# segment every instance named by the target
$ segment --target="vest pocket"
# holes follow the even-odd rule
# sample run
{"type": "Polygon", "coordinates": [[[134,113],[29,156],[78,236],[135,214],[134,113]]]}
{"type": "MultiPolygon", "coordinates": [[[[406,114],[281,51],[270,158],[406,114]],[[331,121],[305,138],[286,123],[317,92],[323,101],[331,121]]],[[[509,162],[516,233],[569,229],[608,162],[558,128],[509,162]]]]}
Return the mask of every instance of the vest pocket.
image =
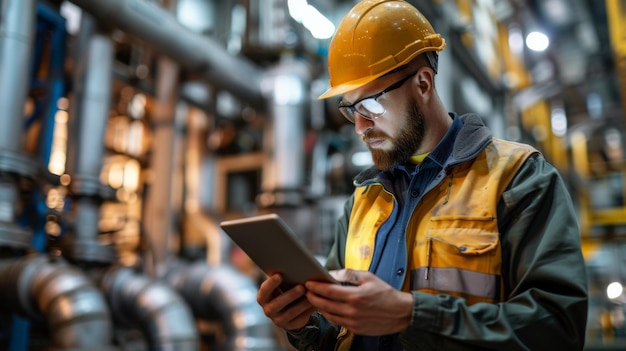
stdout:
{"type": "Polygon", "coordinates": [[[495,299],[501,266],[500,241],[495,218],[486,216],[456,216],[437,216],[431,218],[430,225],[424,238],[417,243],[415,258],[418,258],[412,276],[412,287],[419,290],[426,289],[431,292],[444,292],[467,297],[471,296],[484,299],[495,299]]]}
{"type": "Polygon", "coordinates": [[[499,243],[499,235],[495,218],[490,216],[436,216],[431,218],[430,225],[425,240],[432,240],[432,250],[441,253],[461,255],[463,257],[474,255],[493,254],[499,243]]]}

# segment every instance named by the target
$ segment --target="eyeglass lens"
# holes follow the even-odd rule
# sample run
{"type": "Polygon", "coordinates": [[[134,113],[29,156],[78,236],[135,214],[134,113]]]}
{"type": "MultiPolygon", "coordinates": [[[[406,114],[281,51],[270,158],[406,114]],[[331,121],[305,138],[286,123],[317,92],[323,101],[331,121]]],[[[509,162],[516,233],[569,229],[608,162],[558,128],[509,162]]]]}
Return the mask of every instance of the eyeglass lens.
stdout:
{"type": "Polygon", "coordinates": [[[364,119],[373,120],[386,112],[384,106],[376,100],[382,95],[400,87],[411,77],[418,72],[413,72],[406,76],[379,93],[370,97],[365,98],[351,105],[343,106],[340,103],[339,109],[343,116],[350,122],[355,124],[354,115],[355,112],[360,114],[364,119]]]}

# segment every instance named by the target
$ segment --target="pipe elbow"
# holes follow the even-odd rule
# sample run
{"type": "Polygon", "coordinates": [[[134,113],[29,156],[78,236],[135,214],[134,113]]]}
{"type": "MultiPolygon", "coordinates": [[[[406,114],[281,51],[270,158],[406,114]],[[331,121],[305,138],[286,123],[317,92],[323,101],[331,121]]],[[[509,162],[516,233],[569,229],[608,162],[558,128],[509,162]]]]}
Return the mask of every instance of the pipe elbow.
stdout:
{"type": "Polygon", "coordinates": [[[193,316],[185,302],[175,291],[165,284],[134,273],[130,268],[113,268],[104,273],[101,282],[101,286],[112,310],[114,319],[126,326],[140,328],[152,350],[198,351],[199,347],[198,335],[193,316]]]}
{"type": "Polygon", "coordinates": [[[36,255],[30,255],[22,258],[5,266],[0,269],[0,283],[14,287],[4,303],[15,309],[17,313],[21,313],[35,320],[42,319],[46,320],[54,348],[62,350],[109,350],[112,338],[112,327],[109,310],[105,300],[101,293],[82,272],[67,264],[61,258],[36,255]]]}
{"type": "Polygon", "coordinates": [[[228,350],[245,350],[266,351],[275,350],[279,348],[276,338],[276,330],[271,320],[266,317],[262,309],[256,301],[258,289],[252,280],[238,271],[233,267],[225,265],[217,266],[210,266],[204,263],[174,267],[166,274],[166,279],[185,299],[192,309],[196,317],[209,321],[218,321],[222,323],[226,336],[218,348],[228,350]]]}

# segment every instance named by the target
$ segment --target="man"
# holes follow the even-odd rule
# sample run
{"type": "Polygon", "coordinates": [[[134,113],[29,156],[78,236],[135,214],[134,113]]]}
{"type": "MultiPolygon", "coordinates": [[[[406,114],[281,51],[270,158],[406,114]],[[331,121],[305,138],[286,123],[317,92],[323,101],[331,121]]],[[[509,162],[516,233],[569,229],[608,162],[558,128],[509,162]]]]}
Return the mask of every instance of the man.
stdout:
{"type": "Polygon", "coordinates": [[[558,173],[533,147],[494,138],[476,114],[461,116],[448,112],[436,93],[437,53],[446,44],[417,9],[402,0],[368,0],[358,3],[343,19],[329,47],[330,89],[319,98],[343,95],[339,108],[371,151],[375,166],[355,177],[355,190],[345,206],[326,265],[337,278],[354,286],[313,282],[281,292],[279,274],[271,275],[260,287],[257,300],[274,323],[287,331],[290,342],[300,350],[582,350],[587,316],[587,291],[584,261],[581,254],[579,231],[572,202],[558,173]]]}

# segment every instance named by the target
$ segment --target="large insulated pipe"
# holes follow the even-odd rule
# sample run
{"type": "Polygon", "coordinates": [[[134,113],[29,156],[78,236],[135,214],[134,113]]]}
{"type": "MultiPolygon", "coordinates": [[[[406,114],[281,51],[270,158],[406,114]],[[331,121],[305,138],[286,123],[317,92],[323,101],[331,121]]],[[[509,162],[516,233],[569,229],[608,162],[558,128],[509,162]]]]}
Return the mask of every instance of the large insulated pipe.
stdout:
{"type": "Polygon", "coordinates": [[[30,84],[30,75],[33,51],[33,46],[35,34],[36,0],[7,0],[0,2],[0,124],[0,151],[5,150],[17,152],[23,148],[22,140],[23,132],[23,111],[30,84]]]}
{"type": "Polygon", "coordinates": [[[289,55],[284,55],[278,65],[268,72],[264,86],[267,92],[268,108],[271,119],[264,133],[264,153],[268,156],[263,168],[262,189],[263,193],[259,198],[260,205],[265,206],[297,205],[301,204],[305,170],[305,153],[304,142],[305,127],[310,76],[308,69],[304,63],[289,55]]]}
{"type": "Polygon", "coordinates": [[[36,1],[32,0],[8,0],[0,2],[0,246],[22,249],[30,246],[32,234],[15,224],[18,210],[19,190],[19,176],[34,177],[37,173],[37,164],[33,161],[20,154],[23,148],[23,134],[24,107],[30,83],[30,74],[35,35],[36,1]]]}
{"type": "Polygon", "coordinates": [[[98,280],[102,290],[109,304],[115,321],[119,322],[123,326],[136,328],[141,331],[146,339],[149,349],[153,351],[196,351],[200,349],[195,322],[192,313],[187,305],[177,292],[165,284],[135,273],[130,268],[118,267],[112,267],[105,271],[98,280]]]}
{"type": "Polygon", "coordinates": [[[251,279],[228,265],[210,266],[205,263],[196,263],[189,265],[179,263],[171,265],[169,270],[165,276],[166,281],[178,291],[185,299],[192,309],[197,318],[208,321],[218,322],[223,326],[225,337],[216,339],[216,345],[210,349],[218,351],[273,351],[279,349],[276,339],[276,331],[271,321],[265,316],[263,311],[256,301],[257,287],[251,279]]]}
{"type": "Polygon", "coordinates": [[[93,351],[116,350],[111,346],[112,336],[112,325],[107,304],[102,294],[83,273],[67,264],[59,257],[36,255],[29,255],[19,259],[0,263],[0,302],[1,310],[22,314],[32,319],[39,320],[43,318],[47,322],[52,348],[56,350],[81,351],[93,351]]]}
{"type": "Polygon", "coordinates": [[[68,170],[73,178],[77,177],[92,180],[99,180],[104,152],[104,141],[105,131],[111,107],[113,83],[113,70],[114,52],[112,40],[109,33],[102,30],[91,16],[82,16],[80,34],[81,38],[85,42],[80,44],[74,57],[78,60],[74,66],[73,76],[75,85],[73,91],[76,111],[70,113],[70,120],[72,137],[70,141],[72,145],[68,159],[68,170]]]}
{"type": "Polygon", "coordinates": [[[112,248],[102,246],[97,239],[99,234],[98,227],[101,200],[106,196],[106,188],[101,184],[100,177],[104,154],[104,137],[110,111],[113,79],[113,44],[109,34],[103,31],[91,16],[86,15],[81,18],[81,27],[75,55],[73,97],[71,101],[72,107],[70,114],[70,137],[68,141],[67,172],[71,177],[70,188],[75,199],[72,205],[72,235],[66,240],[72,242],[65,244],[63,250],[65,255],[77,260],[86,261],[112,262],[115,256],[112,248]]]}
{"type": "Polygon", "coordinates": [[[140,39],[156,50],[168,56],[176,61],[183,67],[201,75],[209,81],[229,91],[252,105],[261,106],[263,102],[260,86],[262,71],[246,59],[230,55],[220,43],[187,28],[177,21],[175,16],[167,10],[150,1],[144,0],[69,0],[91,14],[103,23],[118,28],[127,33],[140,39]]]}

